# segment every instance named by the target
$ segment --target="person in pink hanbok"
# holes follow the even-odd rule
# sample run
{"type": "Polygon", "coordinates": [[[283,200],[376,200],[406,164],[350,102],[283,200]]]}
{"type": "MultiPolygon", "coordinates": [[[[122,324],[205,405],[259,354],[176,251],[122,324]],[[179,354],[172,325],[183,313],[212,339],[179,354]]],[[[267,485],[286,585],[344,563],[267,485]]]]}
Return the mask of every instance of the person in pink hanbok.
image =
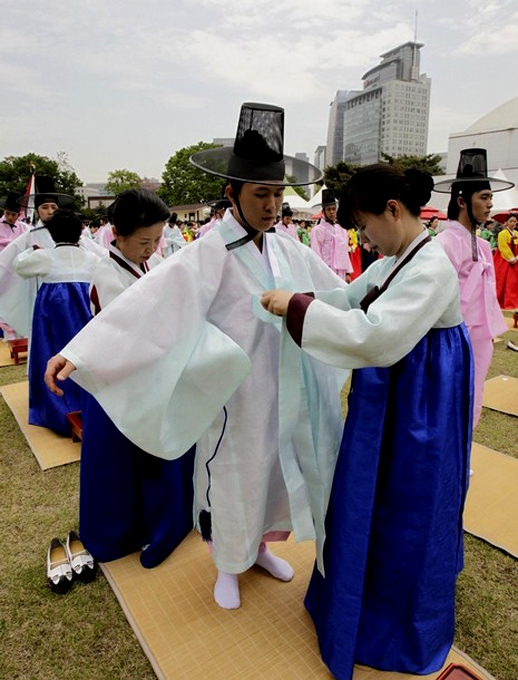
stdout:
{"type": "Polygon", "coordinates": [[[281,210],[281,220],[277,222],[274,226],[274,228],[277,233],[286,234],[296,239],[297,241],[300,240],[298,234],[297,229],[293,221],[293,212],[289,204],[290,203],[283,203],[281,210]]]}
{"type": "MultiPolygon", "coordinates": [[[[25,223],[19,220],[20,210],[20,205],[16,202],[22,197],[21,193],[14,191],[9,191],[7,197],[0,201],[0,208],[3,212],[0,222],[0,252],[17,237],[29,230],[29,226],[25,223]]],[[[0,329],[3,331],[5,340],[15,339],[17,336],[16,331],[0,319],[0,329]]]]}
{"type": "Polygon", "coordinates": [[[509,188],[509,182],[504,182],[487,176],[487,162],[485,149],[468,149],[462,151],[456,178],[437,183],[433,190],[444,193],[451,192],[446,228],[435,237],[443,247],[458,274],[460,289],[461,312],[469,333],[473,351],[475,385],[473,427],[477,425],[481,416],[484,384],[493,353],[493,338],[508,330],[496,296],[495,275],[491,248],[488,242],[476,236],[476,228],[488,219],[492,204],[492,192],[509,188]]]}
{"type": "Polygon", "coordinates": [[[310,237],[310,246],[333,271],[349,284],[353,270],[349,254],[349,236],[347,230],[343,229],[336,221],[337,207],[334,192],[325,188],[322,193],[322,207],[323,215],[319,223],[312,229],[310,237]]]}
{"type": "Polygon", "coordinates": [[[197,238],[199,238],[203,236],[216,226],[223,218],[226,209],[231,207],[231,203],[225,198],[217,200],[209,203],[213,210],[213,213],[210,220],[200,228],[197,238]]]}

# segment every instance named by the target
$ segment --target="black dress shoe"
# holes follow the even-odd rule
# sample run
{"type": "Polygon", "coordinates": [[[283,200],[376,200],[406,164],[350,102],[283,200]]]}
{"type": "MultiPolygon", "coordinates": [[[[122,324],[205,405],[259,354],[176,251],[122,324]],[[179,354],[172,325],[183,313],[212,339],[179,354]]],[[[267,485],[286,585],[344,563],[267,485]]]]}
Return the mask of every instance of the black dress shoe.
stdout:
{"type": "Polygon", "coordinates": [[[84,582],[90,582],[95,579],[97,567],[96,563],[92,555],[87,551],[78,535],[76,531],[71,531],[68,536],[66,542],[66,551],[72,570],[74,578],[84,582]]]}
{"type": "Polygon", "coordinates": [[[52,591],[61,594],[67,593],[72,584],[73,577],[72,570],[68,557],[66,549],[62,542],[59,538],[53,538],[49,545],[47,556],[47,581],[52,591]]]}

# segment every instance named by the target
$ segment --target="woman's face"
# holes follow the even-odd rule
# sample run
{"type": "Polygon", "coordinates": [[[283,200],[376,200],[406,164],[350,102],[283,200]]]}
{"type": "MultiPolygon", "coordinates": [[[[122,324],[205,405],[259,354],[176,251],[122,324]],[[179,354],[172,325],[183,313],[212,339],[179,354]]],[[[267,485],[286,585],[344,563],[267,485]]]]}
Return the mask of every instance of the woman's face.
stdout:
{"type": "MultiPolygon", "coordinates": [[[[242,187],[238,198],[242,212],[249,225],[259,232],[263,233],[269,230],[274,224],[279,213],[283,198],[284,191],[284,187],[271,186],[259,184],[245,183],[242,187]]],[[[233,207],[233,217],[243,226],[245,226],[239,212],[235,206],[235,198],[231,187],[229,187],[228,196],[232,203],[233,207]]]]}
{"type": "Polygon", "coordinates": [[[396,219],[393,212],[394,208],[391,204],[397,204],[397,201],[389,201],[385,210],[382,214],[378,215],[366,212],[359,212],[356,216],[356,221],[362,243],[367,243],[370,250],[386,256],[399,255],[406,246],[404,230],[400,220],[396,219]]]}
{"type": "Polygon", "coordinates": [[[117,247],[127,259],[135,264],[139,265],[147,261],[156,250],[161,239],[165,222],[158,222],[151,226],[137,228],[134,232],[127,236],[123,236],[118,233],[115,227],[113,228],[116,240],[117,247]]]}
{"type": "Polygon", "coordinates": [[[509,217],[507,221],[507,225],[510,230],[515,230],[518,223],[518,221],[516,217],[512,216],[513,217],[509,217]]]}

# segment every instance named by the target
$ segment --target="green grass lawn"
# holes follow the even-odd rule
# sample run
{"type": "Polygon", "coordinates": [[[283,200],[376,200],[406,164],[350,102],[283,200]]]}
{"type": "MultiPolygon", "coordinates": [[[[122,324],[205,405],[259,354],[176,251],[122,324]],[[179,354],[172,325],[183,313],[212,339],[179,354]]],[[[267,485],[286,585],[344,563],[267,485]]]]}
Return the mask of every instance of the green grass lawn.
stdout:
{"type": "MultiPolygon", "coordinates": [[[[79,467],[77,463],[45,471],[41,471],[7,406],[0,400],[0,679],[47,680],[146,680],[156,677],[102,573],[93,584],[76,584],[65,597],[51,592],[46,583],[46,552],[49,541],[55,535],[65,538],[69,530],[77,528],[79,467]]],[[[466,536],[466,565],[458,583],[456,644],[500,680],[518,680],[518,562],[497,549],[471,536],[466,536]]],[[[518,458],[518,419],[485,409],[474,437],[476,441],[518,458]]],[[[497,344],[489,377],[504,374],[518,378],[518,354],[507,350],[504,342],[497,344]]],[[[25,367],[0,368],[0,385],[25,379],[25,367]]],[[[511,331],[504,337],[518,343],[518,334],[511,331]]]]}

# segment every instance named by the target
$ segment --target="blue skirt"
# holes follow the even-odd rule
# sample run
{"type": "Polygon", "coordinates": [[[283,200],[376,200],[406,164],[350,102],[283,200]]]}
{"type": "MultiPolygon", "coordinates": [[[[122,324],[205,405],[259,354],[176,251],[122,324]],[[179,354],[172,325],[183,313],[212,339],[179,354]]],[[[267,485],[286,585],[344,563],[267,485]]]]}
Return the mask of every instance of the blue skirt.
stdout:
{"type": "Polygon", "coordinates": [[[382,670],[428,675],[442,667],[453,641],[455,581],[462,564],[463,546],[462,513],[467,489],[472,423],[473,376],[471,347],[464,324],[450,329],[432,329],[405,358],[390,368],[365,368],[354,372],[347,417],[326,519],[326,539],[324,551],[325,579],[315,568],[304,603],[314,621],[323,660],[338,680],[351,680],[354,662],[382,670]]]}
{"type": "Polygon", "coordinates": [[[34,308],[30,348],[29,371],[29,424],[50,428],[60,434],[70,436],[71,428],[66,418],[67,413],[81,409],[81,388],[70,379],[61,386],[64,392],[63,398],[52,394],[45,384],[43,378],[48,360],[63,349],[66,344],[85,326],[92,317],[89,299],[89,284],[81,282],[43,283],[38,292],[34,308]]]}
{"type": "Polygon", "coordinates": [[[117,559],[146,547],[141,554],[141,564],[150,569],[162,562],[193,528],[193,478],[195,446],[178,460],[167,461],[151,455],[138,448],[119,431],[95,399],[85,391],[83,402],[83,428],[80,473],[80,535],[85,546],[98,561],[105,562],[117,559]]]}

